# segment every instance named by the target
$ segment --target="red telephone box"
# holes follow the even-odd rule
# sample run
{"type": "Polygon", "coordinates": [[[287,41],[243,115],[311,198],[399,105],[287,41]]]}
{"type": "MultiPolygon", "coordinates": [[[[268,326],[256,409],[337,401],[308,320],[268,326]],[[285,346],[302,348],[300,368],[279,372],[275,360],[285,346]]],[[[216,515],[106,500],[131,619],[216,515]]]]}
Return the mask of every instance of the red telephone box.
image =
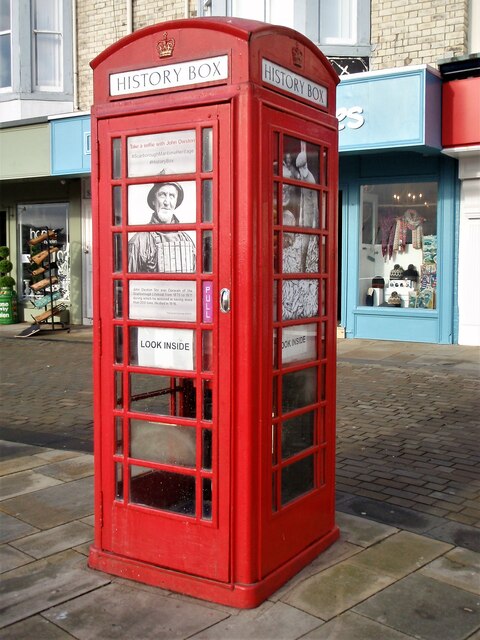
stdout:
{"type": "Polygon", "coordinates": [[[96,533],[89,560],[92,568],[237,607],[254,607],[339,537],[334,520],[334,430],[335,426],[337,126],[334,103],[337,78],[326,58],[308,39],[293,30],[245,20],[204,18],[174,21],[146,28],[118,41],[93,61],[94,79],[92,191],[94,203],[95,263],[95,375],[96,533]]]}

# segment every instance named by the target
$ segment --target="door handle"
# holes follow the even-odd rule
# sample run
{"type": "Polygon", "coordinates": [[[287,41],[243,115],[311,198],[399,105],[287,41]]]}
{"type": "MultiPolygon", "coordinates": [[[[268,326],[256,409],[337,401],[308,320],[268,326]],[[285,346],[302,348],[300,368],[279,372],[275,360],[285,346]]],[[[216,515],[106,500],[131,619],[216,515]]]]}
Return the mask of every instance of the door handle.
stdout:
{"type": "Polygon", "coordinates": [[[227,288],[223,288],[220,292],[220,310],[224,313],[229,313],[230,311],[230,290],[227,288]]]}

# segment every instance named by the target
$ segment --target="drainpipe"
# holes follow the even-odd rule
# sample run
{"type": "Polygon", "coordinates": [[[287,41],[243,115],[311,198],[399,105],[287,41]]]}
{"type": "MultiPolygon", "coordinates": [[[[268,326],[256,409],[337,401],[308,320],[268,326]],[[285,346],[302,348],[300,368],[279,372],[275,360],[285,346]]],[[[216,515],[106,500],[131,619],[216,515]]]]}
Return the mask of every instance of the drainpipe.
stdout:
{"type": "Polygon", "coordinates": [[[184,17],[187,18],[189,17],[189,0],[184,0],[184,17]]]}
{"type": "Polygon", "coordinates": [[[133,31],[133,0],[126,0],[126,29],[127,35],[132,33],[133,31]]]}
{"type": "Polygon", "coordinates": [[[73,0],[72,7],[72,38],[73,60],[72,68],[73,76],[73,111],[79,111],[78,96],[78,62],[77,58],[78,54],[77,21],[77,4],[76,0],[73,0]]]}

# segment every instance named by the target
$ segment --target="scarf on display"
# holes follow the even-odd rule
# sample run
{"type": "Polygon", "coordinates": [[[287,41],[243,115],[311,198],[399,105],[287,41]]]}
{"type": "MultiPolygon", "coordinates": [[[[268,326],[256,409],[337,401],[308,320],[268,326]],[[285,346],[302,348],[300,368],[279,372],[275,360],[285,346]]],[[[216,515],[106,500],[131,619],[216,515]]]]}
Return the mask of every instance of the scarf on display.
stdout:
{"type": "Polygon", "coordinates": [[[396,226],[396,218],[391,209],[389,209],[386,214],[381,217],[380,222],[381,233],[382,255],[385,259],[388,253],[388,259],[392,259],[394,241],[396,226]]]}
{"type": "Polygon", "coordinates": [[[402,253],[405,251],[406,247],[407,230],[411,230],[412,234],[412,247],[416,249],[422,249],[423,226],[422,225],[426,218],[419,217],[417,213],[414,209],[408,209],[403,216],[397,219],[393,248],[394,251],[402,253]]]}

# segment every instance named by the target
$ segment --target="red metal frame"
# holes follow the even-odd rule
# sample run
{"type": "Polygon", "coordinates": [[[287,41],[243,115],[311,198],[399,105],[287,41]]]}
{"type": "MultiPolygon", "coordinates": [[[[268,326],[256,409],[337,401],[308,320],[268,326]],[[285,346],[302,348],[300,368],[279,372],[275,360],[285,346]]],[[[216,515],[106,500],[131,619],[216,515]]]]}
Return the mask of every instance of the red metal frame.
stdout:
{"type": "Polygon", "coordinates": [[[200,19],[171,22],[141,30],[110,47],[93,62],[95,92],[92,131],[95,140],[92,175],[94,214],[95,340],[94,353],[95,397],[95,539],[89,558],[91,567],[192,595],[240,607],[254,607],[338,537],[334,519],[334,465],[336,298],[336,252],[337,128],[335,116],[335,75],[328,62],[310,41],[289,29],[241,20],[200,19]],[[132,274],[124,268],[114,274],[114,234],[119,234],[123,256],[127,255],[128,233],[152,229],[145,225],[127,226],[128,185],[196,179],[197,222],[179,227],[196,231],[198,249],[202,230],[214,232],[214,273],[202,274],[199,253],[196,274],[132,274]],[[321,249],[328,247],[319,273],[301,274],[303,278],[318,281],[321,294],[319,315],[302,320],[324,335],[323,346],[318,338],[316,358],[272,369],[272,335],[300,322],[272,319],[273,283],[296,277],[273,271],[274,238],[292,232],[318,237],[321,249]],[[167,376],[169,390],[187,380],[191,396],[196,389],[197,419],[180,415],[183,390],[171,394],[170,417],[147,415],[147,420],[196,430],[195,466],[183,466],[130,457],[128,420],[146,418],[128,405],[131,373],[167,376]],[[298,183],[273,173],[273,132],[313,144],[328,152],[328,178],[312,188],[329,212],[326,225],[317,229],[287,229],[272,220],[273,186],[298,183]],[[128,136],[196,129],[197,165],[196,174],[127,178],[125,142],[128,136]],[[229,77],[217,82],[123,97],[109,97],[109,75],[115,73],[204,58],[228,54],[229,77]],[[280,439],[284,417],[279,413],[272,418],[272,384],[276,384],[281,395],[283,375],[314,366],[318,375],[314,402],[290,411],[285,420],[314,410],[314,443],[282,461],[280,439]],[[196,322],[137,320],[129,318],[129,283],[136,280],[193,281],[197,283],[196,322]],[[116,469],[121,468],[126,479],[131,464],[195,479],[196,511],[190,516],[131,503],[128,482],[116,483],[116,469]],[[194,371],[162,369],[131,364],[129,329],[135,327],[193,329],[198,337],[194,371]],[[328,104],[314,106],[308,99],[262,83],[261,67],[263,58],[327,88],[328,104]],[[281,475],[291,463],[311,458],[315,469],[313,488],[272,512],[272,477],[276,472],[277,502],[281,502],[280,489],[281,475]],[[203,127],[213,128],[215,157],[213,175],[201,172],[200,134],[203,127]],[[214,222],[201,222],[201,180],[214,178],[214,222]],[[206,328],[214,333],[213,371],[202,373],[199,337],[206,328]],[[202,282],[213,282],[213,323],[203,323],[202,282]],[[213,456],[211,471],[202,468],[202,428],[211,428],[213,456]],[[156,46],[165,31],[176,41],[174,58],[158,61],[156,46]],[[212,519],[201,517],[202,479],[212,480],[212,519]],[[121,139],[123,174],[112,179],[112,139],[121,139]],[[115,227],[112,218],[112,187],[121,187],[123,222],[115,227]],[[202,419],[202,385],[212,387],[213,415],[211,424],[202,419]],[[115,318],[113,280],[123,283],[123,315],[115,318]],[[221,313],[217,302],[222,288],[231,289],[231,312],[221,313]],[[117,431],[115,417],[123,420],[123,450],[116,449],[117,431]],[[272,422],[277,433],[278,459],[272,463],[272,422]],[[120,362],[114,346],[123,330],[122,355],[120,362]],[[123,382],[122,394],[115,391],[115,379],[123,382]],[[115,406],[115,394],[122,396],[123,405],[115,406]]]}

